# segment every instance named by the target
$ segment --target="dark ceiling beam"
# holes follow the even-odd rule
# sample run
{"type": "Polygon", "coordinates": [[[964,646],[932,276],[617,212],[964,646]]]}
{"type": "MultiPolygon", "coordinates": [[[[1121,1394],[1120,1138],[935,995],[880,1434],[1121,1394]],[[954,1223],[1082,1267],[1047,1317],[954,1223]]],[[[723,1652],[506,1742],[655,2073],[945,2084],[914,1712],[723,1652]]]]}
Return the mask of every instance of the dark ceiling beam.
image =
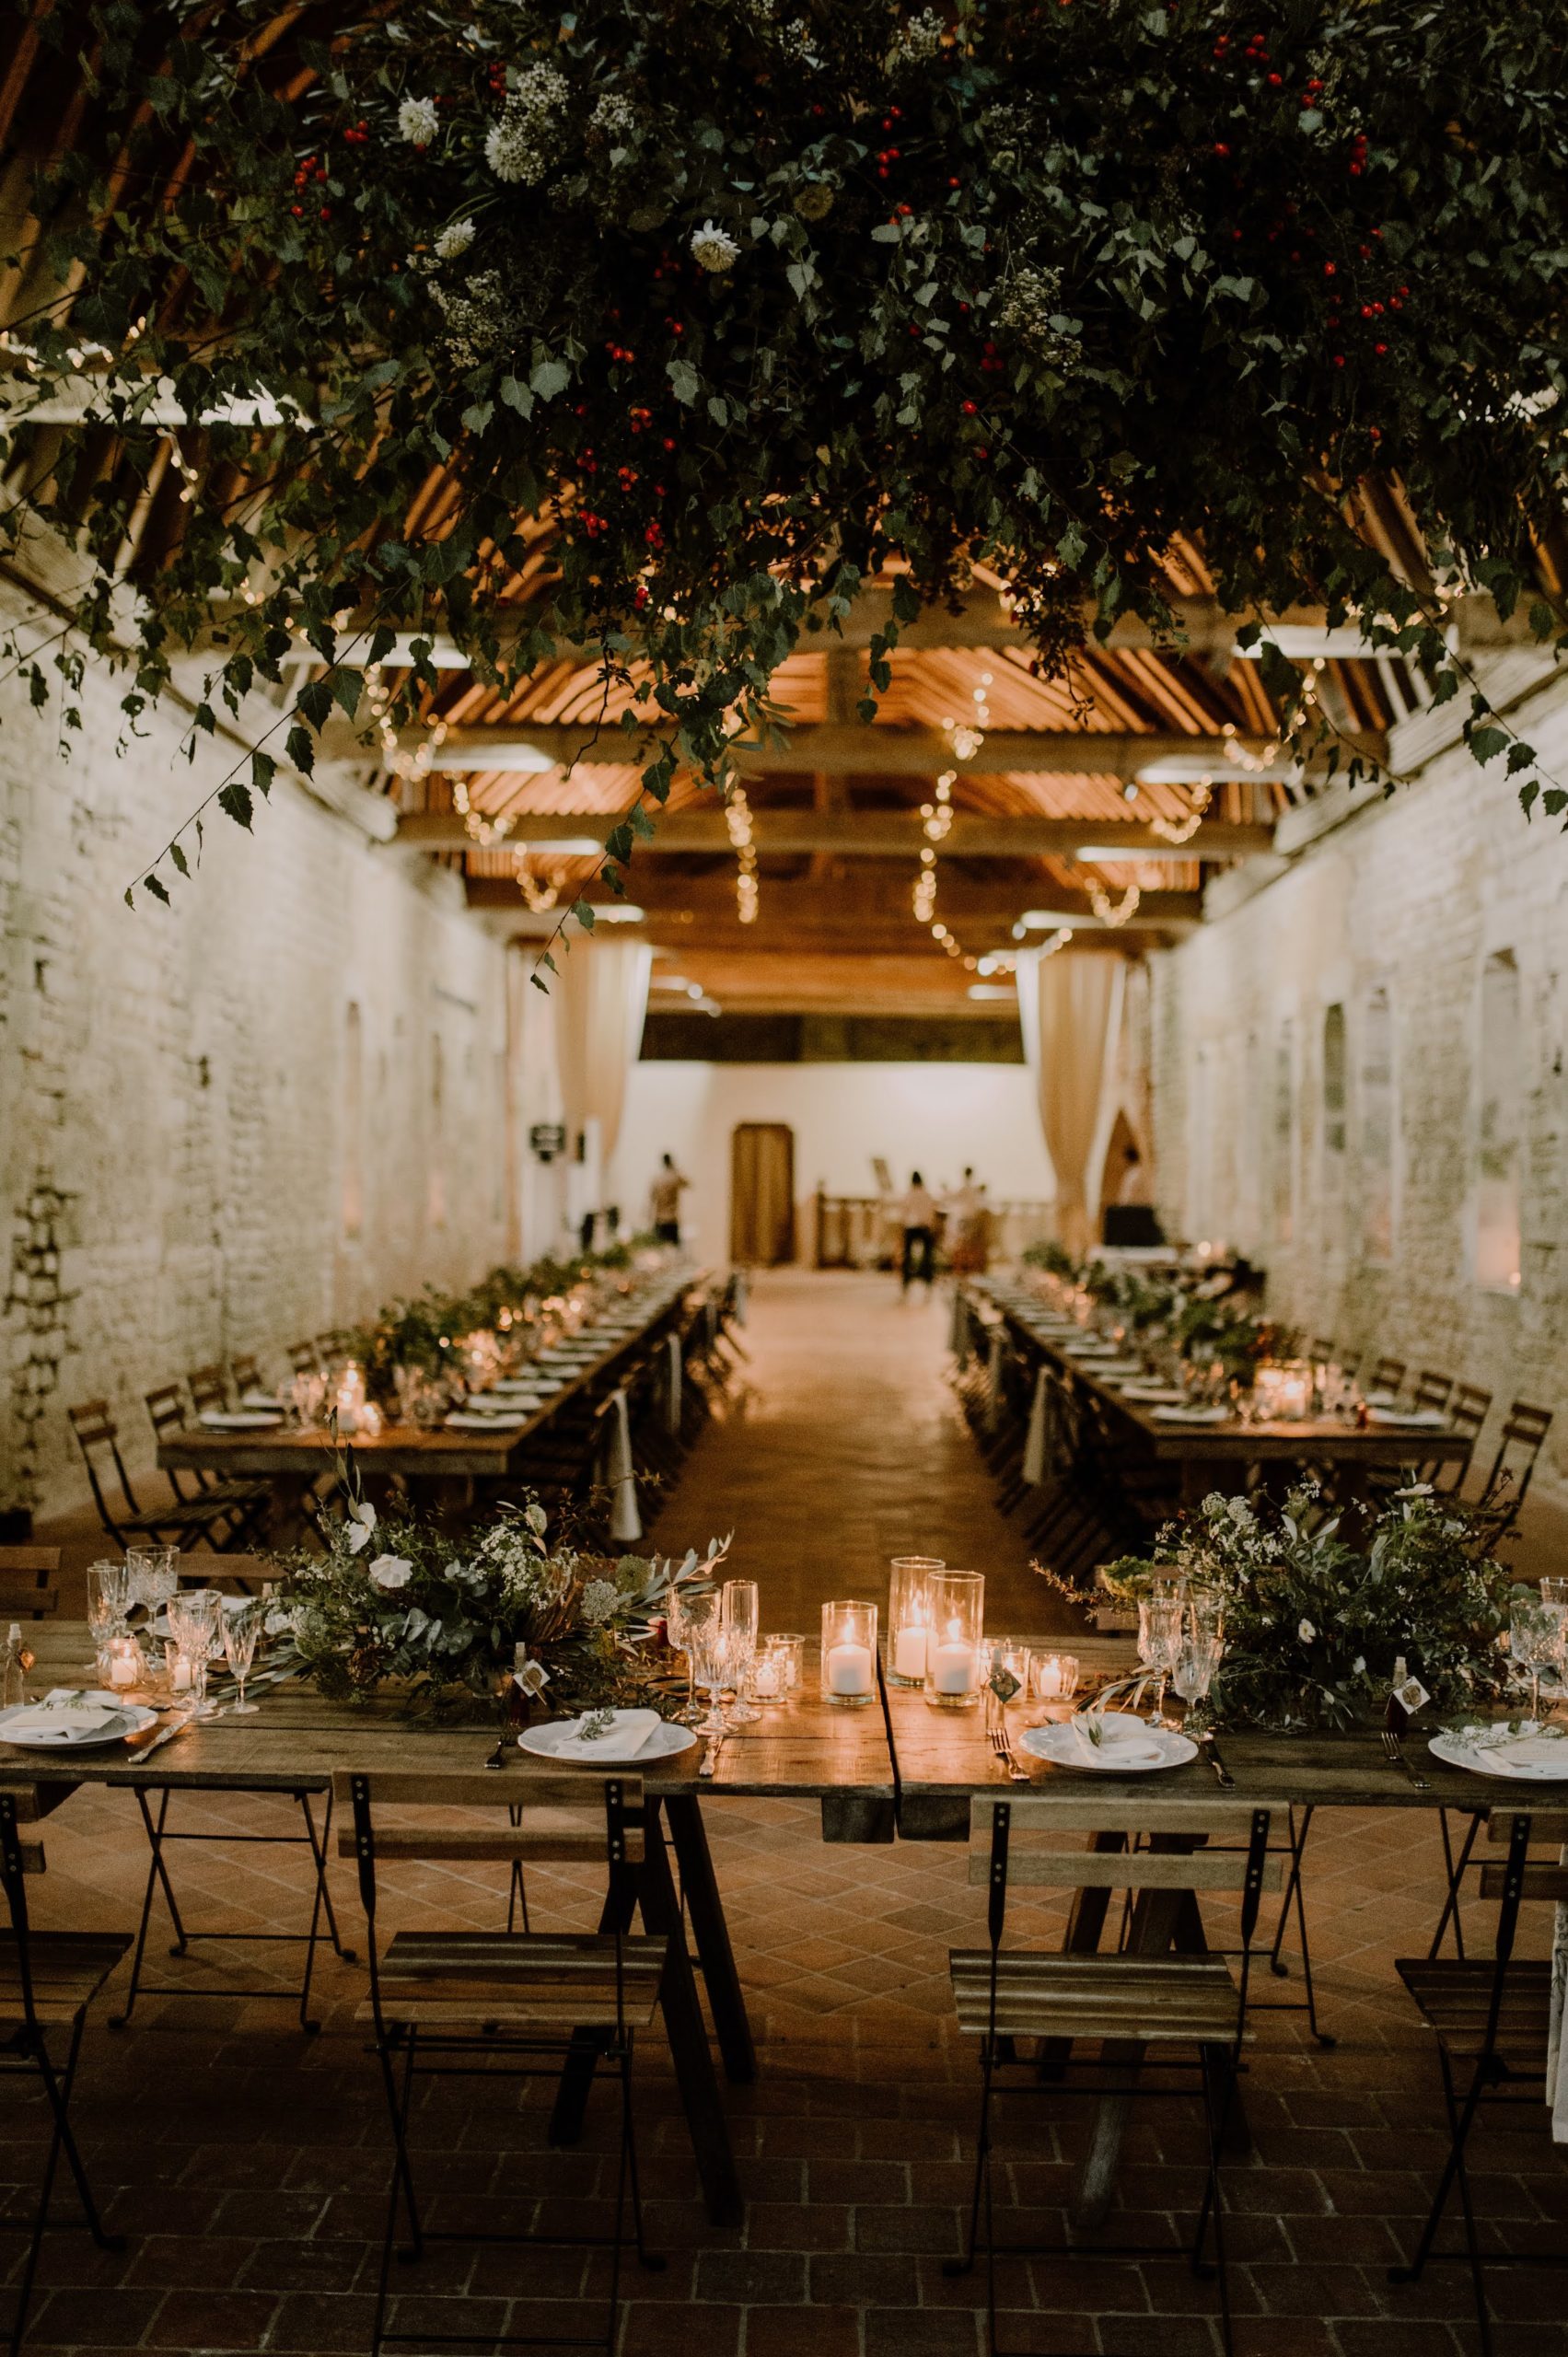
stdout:
{"type": "MultiPolygon", "coordinates": [[[[1265,852],[1272,846],[1272,829],[1267,825],[1208,820],[1178,846],[1147,824],[1075,818],[998,817],[958,813],[939,845],[941,859],[1070,856],[1087,848],[1113,847],[1117,857],[1219,861],[1265,852]]],[[[760,854],[823,854],[857,859],[916,858],[929,842],[919,812],[789,810],[754,811],[754,839],[760,854]]],[[[431,852],[472,849],[477,841],[503,840],[508,846],[529,849],[600,842],[616,821],[615,814],[512,812],[501,836],[473,834],[470,821],[456,813],[408,813],[398,822],[397,842],[431,852]]],[[[714,808],[656,814],[653,841],[639,843],[636,855],[722,854],[731,847],[724,813],[714,808]]]]}
{"type": "MultiPolygon", "coordinates": [[[[765,949],[852,948],[860,945],[909,950],[925,931],[912,915],[910,884],[868,869],[854,870],[826,891],[808,877],[784,880],[761,877],[758,921],[750,926],[738,925],[733,873],[685,878],[650,868],[633,879],[628,896],[644,911],[648,927],[691,928],[686,936],[714,948],[722,932],[726,946],[765,949]]],[[[1086,932],[1106,930],[1086,897],[1051,883],[981,883],[942,875],[935,913],[958,933],[977,923],[1006,934],[1025,911],[1034,908],[1086,932]]],[[[1153,890],[1143,893],[1127,931],[1191,925],[1202,918],[1202,898],[1198,892],[1153,890]]],[[[524,905],[516,881],[504,877],[467,878],[470,907],[521,912],[524,905]]],[[[616,896],[596,882],[582,895],[593,906],[615,907],[616,896]]]]}

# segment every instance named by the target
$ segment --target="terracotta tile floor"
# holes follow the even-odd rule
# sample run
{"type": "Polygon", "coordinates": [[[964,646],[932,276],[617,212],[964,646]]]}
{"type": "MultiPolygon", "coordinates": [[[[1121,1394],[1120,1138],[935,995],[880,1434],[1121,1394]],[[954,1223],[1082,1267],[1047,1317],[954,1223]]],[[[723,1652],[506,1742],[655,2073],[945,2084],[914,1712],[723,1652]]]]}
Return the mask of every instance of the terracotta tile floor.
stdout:
{"type": "MultiPolygon", "coordinates": [[[[656,2038],[640,2053],[638,2107],[653,2236],[670,2262],[662,2276],[632,2274],[620,2357],[981,2357],[973,2282],[944,2278],[941,2260],[958,2248],[977,2097],[974,2059],[949,2024],[945,1953],[980,1925],[961,1852],[946,1847],[825,1849],[813,1806],[732,1802],[710,1809],[714,1850],[761,2050],[759,2082],[728,2096],[749,2209],[741,2229],[711,2229],[698,2202],[682,2120],[656,2038]]],[[[321,2037],[300,2037],[288,2005],[229,1998],[146,2002],[127,2031],[90,2030],[76,2111],[88,2162],[124,2252],[101,2256],[70,2225],[46,2245],[29,2349],[207,2352],[364,2350],[389,2152],[382,2101],[353,2017],[362,1976],[332,1960],[320,1972],[321,2037]]],[[[1475,2347],[1462,2278],[1446,2267],[1416,2290],[1390,2288],[1385,2269],[1410,2243],[1442,2151],[1434,2072],[1393,1979],[1392,1954],[1423,1947],[1439,1891],[1437,1842],[1409,1817],[1321,1817],[1308,1879],[1320,2006],[1337,2048],[1315,2048],[1298,2013],[1260,2012],[1246,2095],[1256,2142],[1228,2171],[1238,2350],[1254,2357],[1454,2357],[1475,2347]]],[[[1013,1532],[999,1521],[942,1377],[943,1305],[900,1304],[883,1280],[783,1276],[759,1284],[749,1334],[750,1397],[703,1443],[660,1521],[663,1544],[734,1527],[738,1564],[762,1580],[769,1622],[807,1628],[825,1594],[879,1590],[887,1555],[916,1545],[986,1569],[992,1624],[1048,1625],[1013,1532]]],[[[1003,2274],[1006,2347],[1076,2357],[1217,2352],[1211,2287],[1193,2282],[1178,2250],[1194,2194],[1195,2126],[1185,2106],[1143,2106],[1133,2114],[1117,2210],[1103,2235],[1168,2246],[1171,2258],[1013,2262],[1003,2274]]],[[[612,2107],[598,2100],[582,2146],[561,2154],[544,2142],[544,2091],[436,2089],[414,2131],[434,2223],[592,2223],[613,2181],[612,2107]]],[[[400,2271],[403,2331],[592,2331],[598,2258],[436,2247],[419,2270],[400,2271]]],[[[129,1802],[83,1792],[51,1824],[37,1911],[46,1923],[130,1925],[145,1859],[129,1802]]],[[[1568,2170],[1532,2107],[1513,2129],[1481,2131],[1477,2190],[1501,2237],[1539,2244],[1568,2223],[1568,2170]]],[[[195,1920],[273,1925],[304,1917],[297,1855],[215,1846],[180,1856],[178,1884],[195,1920]]],[[[999,2187],[1005,2233],[1059,2231],[1082,2116],[1034,2106],[1009,2140],[999,2187]]],[[[1562,2276],[1495,2276],[1498,2357],[1562,2357],[1562,2276]]],[[[495,1873],[429,1867],[407,1883],[396,1921],[494,1925],[505,1905],[495,1873]]],[[[36,2109],[15,2102],[0,2134],[0,2173],[19,2212],[38,2150],[36,2109]]],[[[535,1893],[540,1916],[587,1922],[592,1888],[562,1871],[535,1893]]],[[[188,1821],[250,1832],[287,1812],[237,1801],[188,1821]]],[[[238,1980],[285,1968],[266,1949],[231,1952],[218,1967],[238,1980]]],[[[346,1933],[358,1932],[355,1896],[334,1870],[346,1933]]],[[[1264,2003],[1300,1988],[1263,1978],[1264,2003]]],[[[1061,1919],[1042,1909],[1032,1928],[1051,1937],[1061,1919]]]]}

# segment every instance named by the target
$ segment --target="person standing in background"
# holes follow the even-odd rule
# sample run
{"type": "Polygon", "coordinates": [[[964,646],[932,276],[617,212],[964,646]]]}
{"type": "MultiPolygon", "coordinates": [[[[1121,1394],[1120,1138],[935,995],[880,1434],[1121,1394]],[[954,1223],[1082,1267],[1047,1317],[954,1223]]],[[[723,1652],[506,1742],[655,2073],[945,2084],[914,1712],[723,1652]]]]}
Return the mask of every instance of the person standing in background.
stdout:
{"type": "Polygon", "coordinates": [[[916,1170],[899,1210],[902,1237],[900,1275],[903,1293],[913,1280],[923,1282],[929,1291],[933,1282],[937,1205],[916,1170]]]}
{"type": "Polygon", "coordinates": [[[677,1169],[670,1153],[662,1155],[660,1167],[654,1179],[651,1190],[651,1215],[655,1234],[660,1243],[678,1247],[681,1240],[679,1218],[681,1193],[691,1182],[677,1169]]]}
{"type": "Polygon", "coordinates": [[[945,1208],[952,1223],[952,1239],[948,1258],[956,1275],[982,1273],[987,1263],[989,1237],[989,1212],[984,1186],[976,1187],[972,1167],[965,1166],[959,1187],[949,1194],[945,1208]]]}
{"type": "Polygon", "coordinates": [[[1147,1207],[1152,1205],[1153,1196],[1149,1174],[1136,1144],[1129,1143],[1123,1151],[1123,1169],[1117,1192],[1116,1202],[1122,1206],[1147,1207]]]}

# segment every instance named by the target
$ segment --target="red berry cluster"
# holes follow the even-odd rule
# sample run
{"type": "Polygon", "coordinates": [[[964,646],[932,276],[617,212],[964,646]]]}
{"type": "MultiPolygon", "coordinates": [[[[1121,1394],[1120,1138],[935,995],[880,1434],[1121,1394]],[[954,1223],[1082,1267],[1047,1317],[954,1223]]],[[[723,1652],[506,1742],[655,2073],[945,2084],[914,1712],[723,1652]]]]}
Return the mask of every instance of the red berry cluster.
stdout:
{"type": "Polygon", "coordinates": [[[980,364],[981,373],[1000,374],[1005,372],[1005,364],[998,354],[994,341],[985,341],[980,364]]]}
{"type": "Polygon", "coordinates": [[[630,431],[634,435],[645,430],[652,424],[652,412],[646,407],[633,406],[629,412],[630,431]]]}
{"type": "MultiPolygon", "coordinates": [[[[323,183],[329,179],[325,163],[308,156],[301,161],[294,176],[293,185],[297,199],[306,193],[313,182],[323,183]]],[[[303,218],[306,207],[297,201],[290,206],[291,216],[296,219],[303,218]]],[[[319,207],[319,217],[324,221],[331,219],[331,206],[323,204],[319,207]]]]}
{"type": "Polygon", "coordinates": [[[1358,134],[1353,138],[1348,169],[1350,177],[1361,177],[1365,169],[1368,143],[1365,134],[1358,134]]]}
{"type": "Polygon", "coordinates": [[[370,133],[367,120],[362,117],[358,122],[345,128],[342,135],[345,145],[366,145],[369,143],[370,133]]]}
{"type": "Polygon", "coordinates": [[[506,90],[506,66],[502,61],[492,61],[488,68],[488,81],[492,95],[504,98],[506,90]]]}
{"type": "Polygon", "coordinates": [[[599,537],[608,529],[608,522],[604,517],[587,509],[582,509],[579,515],[579,519],[586,533],[590,539],[599,537]]]}
{"type": "Polygon", "coordinates": [[[1306,82],[1301,101],[1301,111],[1316,110],[1319,104],[1325,86],[1321,78],[1312,77],[1306,82]]]}
{"type": "Polygon", "coordinates": [[[604,347],[611,361],[626,364],[633,364],[635,357],[634,352],[629,348],[613,342],[608,342],[604,347]]]}

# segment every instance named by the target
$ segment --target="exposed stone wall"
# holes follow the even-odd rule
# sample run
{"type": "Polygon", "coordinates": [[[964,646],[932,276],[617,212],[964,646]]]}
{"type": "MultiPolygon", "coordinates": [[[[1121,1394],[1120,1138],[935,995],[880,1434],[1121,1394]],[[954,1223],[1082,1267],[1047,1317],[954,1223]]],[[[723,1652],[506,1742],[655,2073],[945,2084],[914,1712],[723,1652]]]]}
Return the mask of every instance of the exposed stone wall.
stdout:
{"type": "Polygon", "coordinates": [[[456,880],[383,844],[296,785],[279,783],[249,839],[220,816],[209,820],[200,874],[176,890],[172,908],[123,906],[123,889],[235,759],[232,746],[184,760],[177,719],[157,714],[122,752],[115,688],[91,685],[69,761],[58,757],[53,714],[32,716],[15,685],[0,692],[0,1208],[8,1227],[0,1338],[0,1502],[57,1511],[86,1494],[64,1416],[65,1405],[106,1395],[143,1465],[150,1457],[143,1391],[203,1363],[250,1349],[280,1374],[287,1342],[350,1322],[397,1289],[470,1281],[517,1244],[517,1155],[507,1151],[505,951],[465,911],[456,880]],[[358,1007],[359,1081],[354,1086],[350,1005],[358,1007]]]}
{"type": "MultiPolygon", "coordinates": [[[[1457,749],[1439,755],[1413,786],[1367,807],[1305,848],[1278,879],[1154,961],[1155,1110],[1159,1201],[1170,1232],[1226,1238],[1254,1252],[1269,1271],[1271,1302],[1286,1319],[1355,1353],[1375,1347],[1487,1387],[1498,1399],[1485,1443],[1516,1397],[1559,1411],[1539,1480],[1568,1487],[1568,847],[1559,821],[1523,818],[1500,761],[1484,773],[1457,749]],[[1509,1164],[1511,1127],[1519,1209],[1518,1285],[1487,1282],[1498,1198],[1482,1181],[1509,1164]],[[1336,1006],[1343,1009],[1343,1105],[1335,1103],[1336,1006]],[[1516,1121],[1506,1107],[1509,1059],[1516,1063],[1516,1121]],[[1517,994],[1517,1019],[1481,1037],[1517,994]]],[[[1549,769],[1568,777],[1568,685],[1538,695],[1516,715],[1549,769]]]]}

